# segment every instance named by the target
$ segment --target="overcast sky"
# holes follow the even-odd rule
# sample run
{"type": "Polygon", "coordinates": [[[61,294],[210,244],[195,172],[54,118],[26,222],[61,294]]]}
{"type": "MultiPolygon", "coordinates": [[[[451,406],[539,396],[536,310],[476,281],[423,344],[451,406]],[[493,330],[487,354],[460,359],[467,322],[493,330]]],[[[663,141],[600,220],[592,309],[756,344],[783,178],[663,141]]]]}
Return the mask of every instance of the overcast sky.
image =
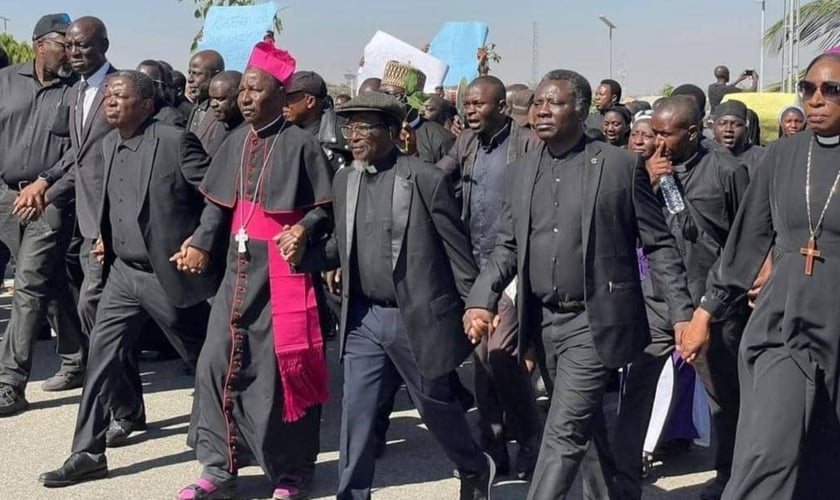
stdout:
{"type": "MultiPolygon", "coordinates": [[[[594,83],[609,76],[608,30],[597,17],[606,14],[616,26],[613,43],[613,76],[624,84],[626,95],[656,94],[664,84],[696,83],[704,88],[713,80],[712,71],[717,64],[728,64],[734,76],[746,68],[759,68],[760,3],[753,0],[522,0],[518,2],[494,0],[412,0],[286,0],[278,2],[285,28],[277,43],[294,54],[301,69],[313,69],[330,81],[340,83],[348,70],[354,71],[365,45],[378,28],[419,47],[431,40],[445,21],[481,20],[490,26],[489,41],[495,43],[503,61],[492,65],[491,72],[507,83],[530,82],[532,71],[532,26],[536,20],[539,25],[538,75],[555,68],[575,69],[594,83]]],[[[128,68],[147,58],[167,60],[182,70],[188,61],[190,41],[201,25],[194,17],[192,0],[0,0],[0,16],[8,18],[8,31],[19,39],[31,39],[32,28],[43,13],[66,12],[74,18],[88,14],[102,18],[109,30],[111,46],[108,56],[116,67],[128,68]]],[[[782,16],[783,0],[767,0],[767,26],[782,16]]],[[[779,60],[767,57],[765,82],[776,81],[781,73],[779,60]]],[[[815,52],[806,49],[800,53],[803,68],[815,52]]]]}

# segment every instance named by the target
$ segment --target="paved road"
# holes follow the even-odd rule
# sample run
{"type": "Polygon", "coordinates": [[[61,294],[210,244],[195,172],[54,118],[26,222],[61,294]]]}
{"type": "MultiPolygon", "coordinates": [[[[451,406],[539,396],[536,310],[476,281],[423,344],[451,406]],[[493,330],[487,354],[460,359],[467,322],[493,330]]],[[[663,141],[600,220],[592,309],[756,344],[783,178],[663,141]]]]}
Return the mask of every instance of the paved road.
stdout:
{"type": "MultiPolygon", "coordinates": [[[[40,390],[40,382],[51,375],[59,365],[52,341],[42,341],[37,346],[34,375],[27,392],[31,410],[15,417],[0,419],[0,472],[0,500],[25,500],[56,499],[65,500],[134,499],[147,500],[172,499],[179,488],[196,478],[200,470],[193,453],[185,444],[191,402],[192,378],[179,374],[179,361],[147,362],[141,365],[145,389],[149,430],[132,438],[134,445],[109,451],[108,456],[111,473],[108,479],[57,490],[46,490],[37,483],[38,473],[60,466],[69,453],[80,390],[58,393],[46,393],[40,390]]],[[[387,452],[377,467],[374,498],[401,500],[457,498],[458,483],[451,475],[452,467],[421,423],[405,394],[401,392],[390,432],[387,452]]],[[[697,498],[703,482],[711,478],[708,468],[711,458],[708,450],[697,448],[655,469],[651,481],[645,488],[645,498],[685,500],[697,498]]],[[[329,343],[333,397],[323,413],[322,448],[317,469],[313,498],[330,498],[335,489],[341,391],[334,343],[329,343]]],[[[262,479],[259,469],[249,468],[242,471],[240,490],[242,499],[269,498],[273,488],[262,479]]],[[[523,499],[528,486],[520,481],[497,482],[492,493],[495,500],[523,499]]],[[[8,299],[2,299],[0,318],[8,316],[7,307],[8,299]]],[[[468,381],[470,366],[465,366],[462,376],[468,381]]],[[[476,417],[474,409],[469,416],[474,421],[476,417]]]]}

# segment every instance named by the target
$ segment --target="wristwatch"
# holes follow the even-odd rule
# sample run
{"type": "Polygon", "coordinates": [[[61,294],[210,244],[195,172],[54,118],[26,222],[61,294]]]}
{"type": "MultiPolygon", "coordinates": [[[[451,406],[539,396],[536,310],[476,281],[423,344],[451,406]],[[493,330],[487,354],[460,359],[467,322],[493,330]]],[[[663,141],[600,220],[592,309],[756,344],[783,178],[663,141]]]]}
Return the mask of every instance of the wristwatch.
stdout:
{"type": "Polygon", "coordinates": [[[48,185],[48,186],[52,186],[56,180],[54,176],[47,171],[43,171],[45,172],[41,172],[38,176],[38,179],[41,180],[45,181],[48,185]]]}

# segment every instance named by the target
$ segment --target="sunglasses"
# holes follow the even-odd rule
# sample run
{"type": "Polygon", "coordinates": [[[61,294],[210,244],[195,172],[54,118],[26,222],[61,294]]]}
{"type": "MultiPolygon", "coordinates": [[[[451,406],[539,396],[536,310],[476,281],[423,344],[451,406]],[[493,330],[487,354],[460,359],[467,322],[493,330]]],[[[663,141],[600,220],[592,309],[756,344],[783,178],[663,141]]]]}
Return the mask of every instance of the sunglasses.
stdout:
{"type": "Polygon", "coordinates": [[[840,103],[840,82],[835,82],[829,81],[823,82],[819,85],[809,81],[803,80],[798,83],[798,89],[800,97],[803,101],[812,99],[818,90],[825,99],[840,103]]]}
{"type": "Polygon", "coordinates": [[[343,125],[339,127],[341,134],[344,139],[348,139],[354,134],[363,139],[368,138],[374,129],[388,129],[387,125],[380,123],[376,124],[343,125]]]}

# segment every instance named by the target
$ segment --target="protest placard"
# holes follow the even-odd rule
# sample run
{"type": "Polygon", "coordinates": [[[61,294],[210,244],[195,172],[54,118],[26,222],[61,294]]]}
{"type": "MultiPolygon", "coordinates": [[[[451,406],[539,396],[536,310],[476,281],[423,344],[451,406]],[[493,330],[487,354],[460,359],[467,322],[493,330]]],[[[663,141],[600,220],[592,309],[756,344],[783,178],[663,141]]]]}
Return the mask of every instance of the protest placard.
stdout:
{"type": "Polygon", "coordinates": [[[446,22],[431,43],[429,53],[450,66],[443,83],[445,87],[457,86],[463,77],[470,81],[478,77],[477,50],[485,45],[489,32],[488,24],[481,22],[446,22]]]}
{"type": "Polygon", "coordinates": [[[426,76],[424,92],[433,93],[436,87],[441,86],[448,70],[448,65],[444,62],[391,35],[378,30],[371,40],[366,46],[364,52],[364,65],[359,68],[357,84],[359,87],[365,79],[373,77],[382,78],[386,64],[390,60],[395,60],[416,68],[423,72],[426,76]]]}
{"type": "Polygon", "coordinates": [[[215,6],[210,8],[205,20],[202,39],[199,45],[199,50],[212,49],[217,51],[223,56],[225,63],[225,68],[229,70],[244,71],[249,57],[254,45],[262,40],[268,31],[273,31],[273,20],[278,8],[272,1],[267,3],[251,6],[215,6]]]}

